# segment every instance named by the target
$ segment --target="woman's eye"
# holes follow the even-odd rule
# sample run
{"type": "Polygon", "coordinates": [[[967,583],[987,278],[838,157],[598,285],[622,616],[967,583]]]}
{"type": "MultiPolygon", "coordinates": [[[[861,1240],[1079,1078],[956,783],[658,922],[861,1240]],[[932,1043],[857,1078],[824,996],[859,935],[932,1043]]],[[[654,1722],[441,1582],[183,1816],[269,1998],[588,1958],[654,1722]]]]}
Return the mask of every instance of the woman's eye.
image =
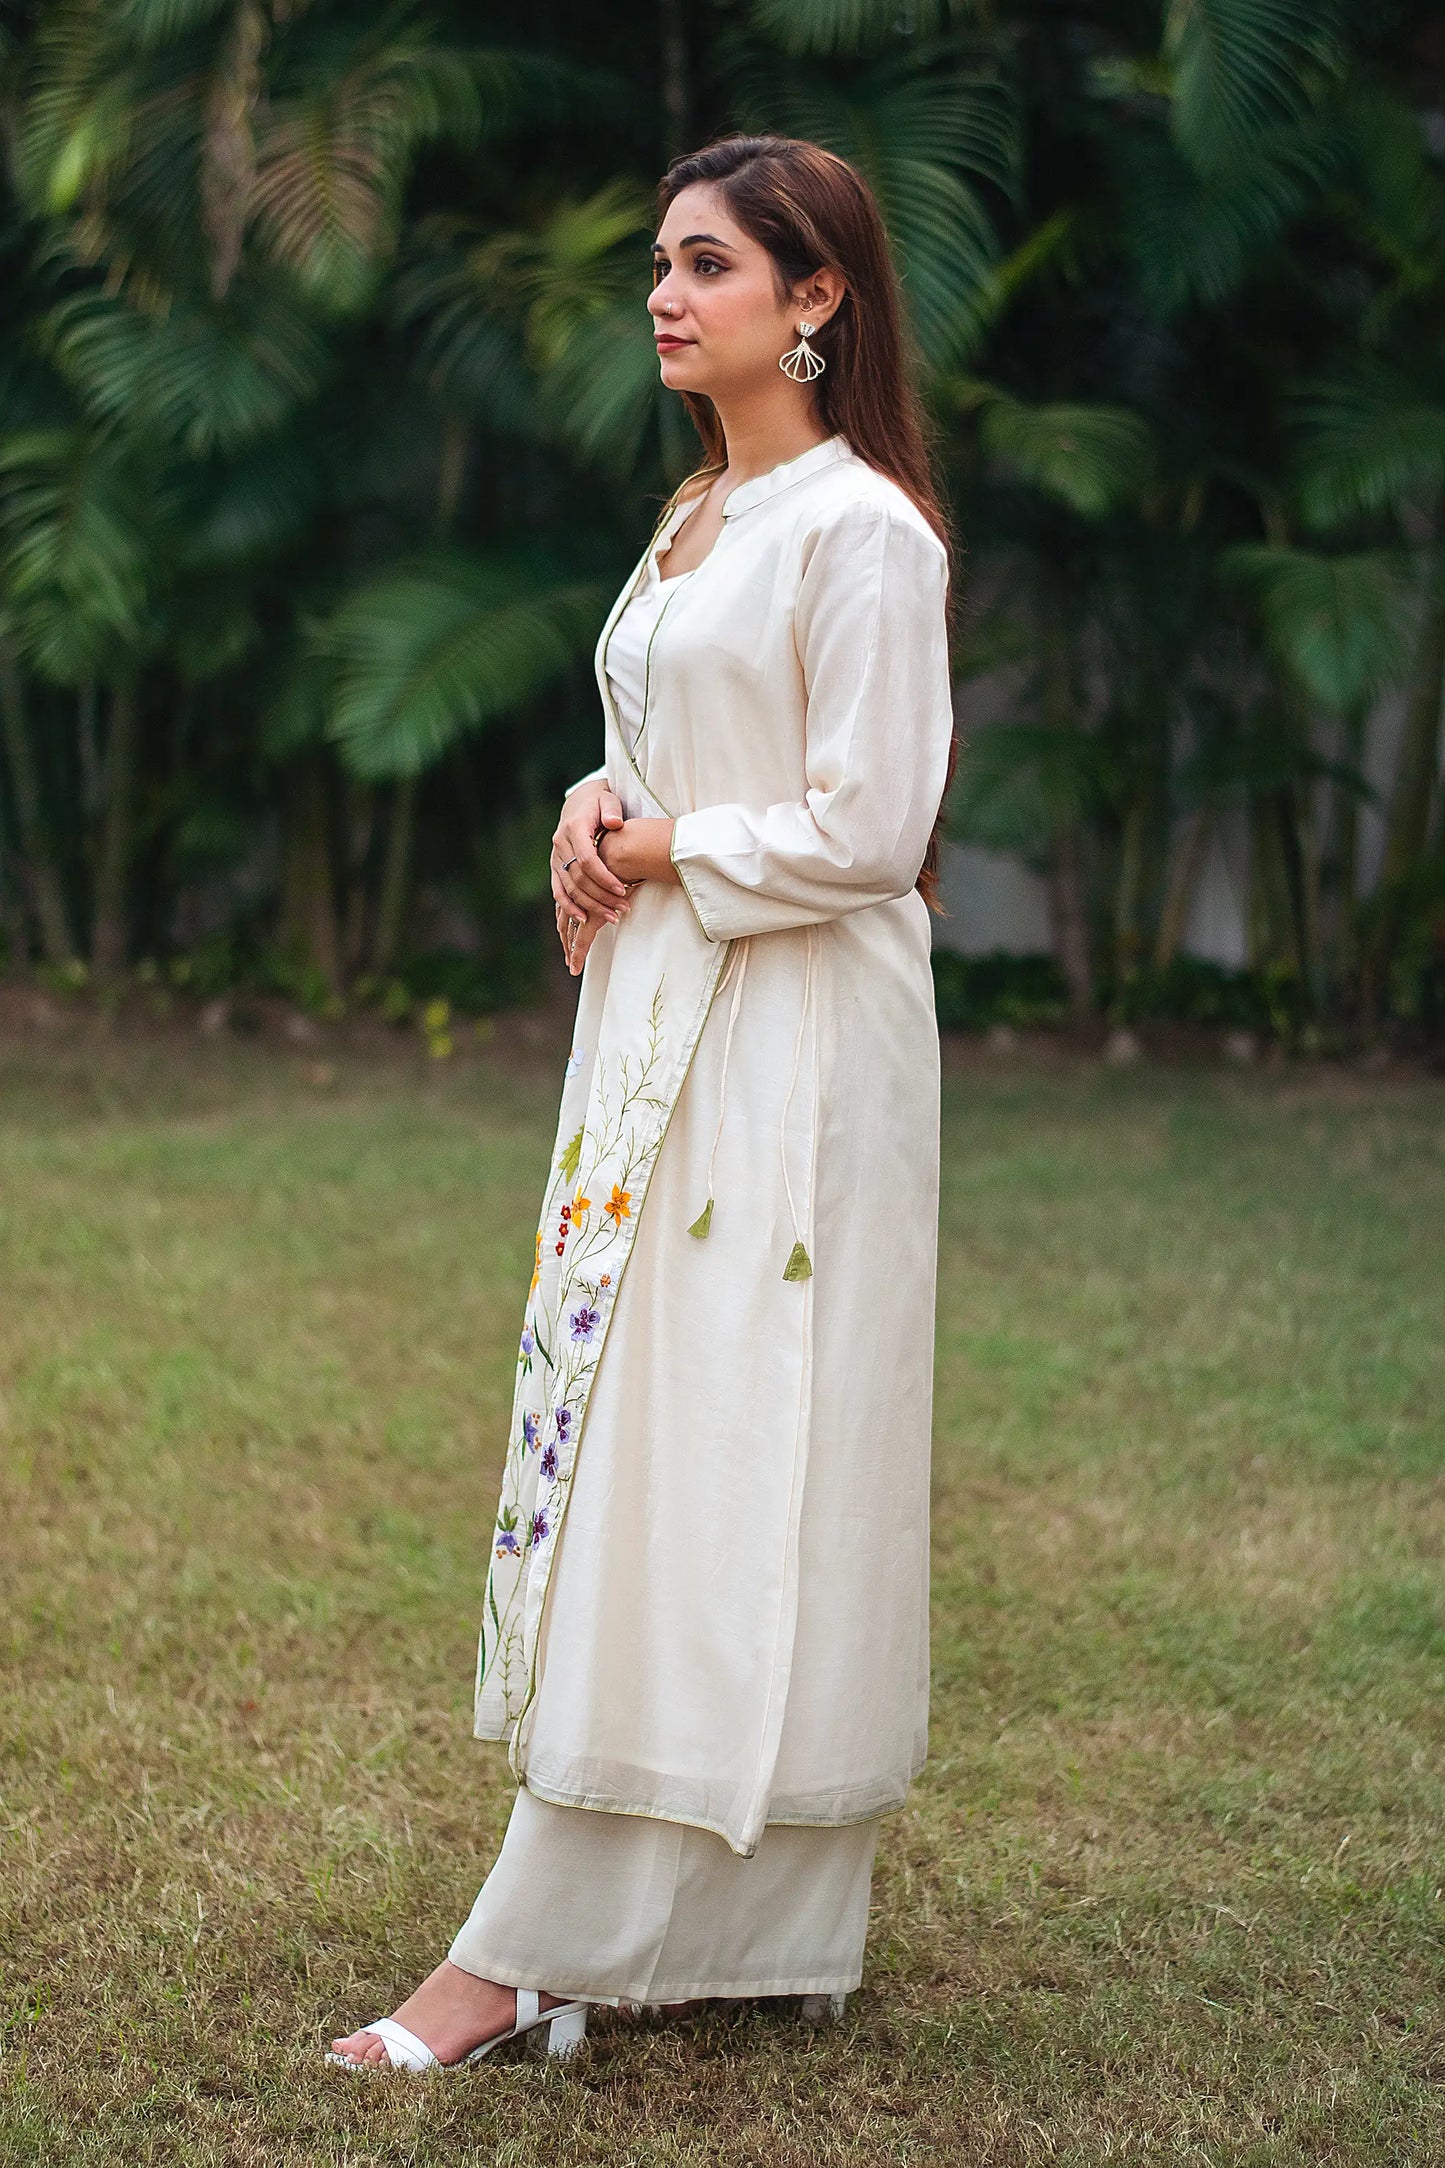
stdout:
{"type": "MultiPolygon", "coordinates": [[[[726,266],[719,260],[703,254],[693,259],[693,269],[700,272],[707,266],[714,272],[725,270],[726,266]]],[[[655,287],[667,274],[672,267],[665,258],[653,257],[652,262],[652,283],[655,287]]]]}

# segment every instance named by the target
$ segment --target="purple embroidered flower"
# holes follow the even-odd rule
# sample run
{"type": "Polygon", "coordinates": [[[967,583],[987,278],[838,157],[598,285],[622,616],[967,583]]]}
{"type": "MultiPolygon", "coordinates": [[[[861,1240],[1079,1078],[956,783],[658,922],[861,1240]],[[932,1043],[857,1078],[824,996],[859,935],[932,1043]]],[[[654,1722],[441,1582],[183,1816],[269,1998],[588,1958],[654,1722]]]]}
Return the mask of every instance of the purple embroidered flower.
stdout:
{"type": "Polygon", "coordinates": [[[520,1351],[523,1356],[530,1356],[535,1350],[535,1338],[529,1326],[522,1331],[520,1343],[520,1351]]]}
{"type": "Polygon", "coordinates": [[[511,1530],[499,1531],[495,1548],[497,1557],[501,1558],[508,1555],[520,1557],[520,1546],[515,1532],[511,1530]]]}
{"type": "Polygon", "coordinates": [[[564,1403],[559,1403],[554,1410],[557,1441],[564,1444],[570,1438],[574,1412],[564,1403]]]}
{"type": "Polygon", "coordinates": [[[540,1425],[538,1415],[532,1411],[524,1411],[522,1424],[524,1444],[528,1451],[535,1450],[539,1442],[540,1434],[540,1425]]]}
{"type": "Polygon", "coordinates": [[[550,1444],[543,1451],[540,1463],[541,1474],[549,1483],[555,1480],[558,1470],[558,1455],[554,1445],[550,1444]]]}
{"type": "Polygon", "coordinates": [[[574,1341],[591,1341],[595,1330],[600,1321],[600,1312],[584,1303],[570,1314],[571,1336],[574,1341]]]}
{"type": "Polygon", "coordinates": [[[545,1511],[539,1510],[533,1514],[531,1526],[531,1545],[535,1549],[549,1534],[549,1523],[545,1511]]]}

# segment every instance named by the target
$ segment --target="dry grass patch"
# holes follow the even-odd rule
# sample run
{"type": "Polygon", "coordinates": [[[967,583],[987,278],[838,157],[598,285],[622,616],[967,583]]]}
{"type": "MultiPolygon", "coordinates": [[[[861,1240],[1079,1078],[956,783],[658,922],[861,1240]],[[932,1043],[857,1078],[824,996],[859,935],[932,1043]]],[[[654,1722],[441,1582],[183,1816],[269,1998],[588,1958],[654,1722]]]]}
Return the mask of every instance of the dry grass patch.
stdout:
{"type": "Polygon", "coordinates": [[[491,1859],[510,1805],[503,1757],[469,1739],[470,1666],[515,1342],[562,1049],[504,1033],[451,1067],[345,1046],[316,1063],[255,1047],[65,1036],[11,1047],[0,1100],[0,1571],[6,1593],[0,1708],[0,2162],[300,2168],[300,2163],[738,2165],[1205,2163],[1205,2168],[1433,2168],[1445,2158],[1445,1867],[1441,1247],[1445,1122],[1430,1086],[948,1062],[938,1344],[933,1754],[909,1806],[885,1824],[866,1983],[842,2029],[810,2034],[788,2008],[715,2009],[688,2023],[601,2021],[576,2070],[499,2058],[461,2082],[358,2081],[317,2062],[329,2034],[390,2006],[451,1937],[491,1859]]]}

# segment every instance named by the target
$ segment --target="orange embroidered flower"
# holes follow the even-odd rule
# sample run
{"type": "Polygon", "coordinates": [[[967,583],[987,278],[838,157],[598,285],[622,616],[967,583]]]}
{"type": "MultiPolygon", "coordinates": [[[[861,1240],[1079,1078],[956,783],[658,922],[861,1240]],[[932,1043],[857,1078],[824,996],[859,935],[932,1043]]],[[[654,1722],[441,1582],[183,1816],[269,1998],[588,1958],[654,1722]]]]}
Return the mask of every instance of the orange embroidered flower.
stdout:
{"type": "Polygon", "coordinates": [[[630,1216],[630,1192],[623,1190],[614,1183],[611,1197],[604,1203],[603,1210],[619,1227],[622,1218],[630,1216]]]}
{"type": "Polygon", "coordinates": [[[540,1277],[540,1266],[542,1235],[540,1229],[536,1233],[534,1267],[531,1282],[531,1290],[536,1290],[540,1277]]]}
{"type": "Polygon", "coordinates": [[[571,1208],[571,1214],[574,1225],[590,1208],[591,1200],[579,1191],[573,1201],[571,1208]]]}

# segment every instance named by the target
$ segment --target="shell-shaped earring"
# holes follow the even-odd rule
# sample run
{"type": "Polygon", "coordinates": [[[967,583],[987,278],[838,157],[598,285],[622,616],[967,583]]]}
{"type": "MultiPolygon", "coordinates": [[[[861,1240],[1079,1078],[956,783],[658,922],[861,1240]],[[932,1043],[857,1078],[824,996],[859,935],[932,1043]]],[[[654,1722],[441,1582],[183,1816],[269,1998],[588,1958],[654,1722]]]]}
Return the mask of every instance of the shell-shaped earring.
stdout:
{"type": "Polygon", "coordinates": [[[798,324],[799,344],[779,358],[779,366],[794,382],[810,382],[820,375],[826,367],[826,359],[809,344],[813,328],[808,322],[798,324]]]}

